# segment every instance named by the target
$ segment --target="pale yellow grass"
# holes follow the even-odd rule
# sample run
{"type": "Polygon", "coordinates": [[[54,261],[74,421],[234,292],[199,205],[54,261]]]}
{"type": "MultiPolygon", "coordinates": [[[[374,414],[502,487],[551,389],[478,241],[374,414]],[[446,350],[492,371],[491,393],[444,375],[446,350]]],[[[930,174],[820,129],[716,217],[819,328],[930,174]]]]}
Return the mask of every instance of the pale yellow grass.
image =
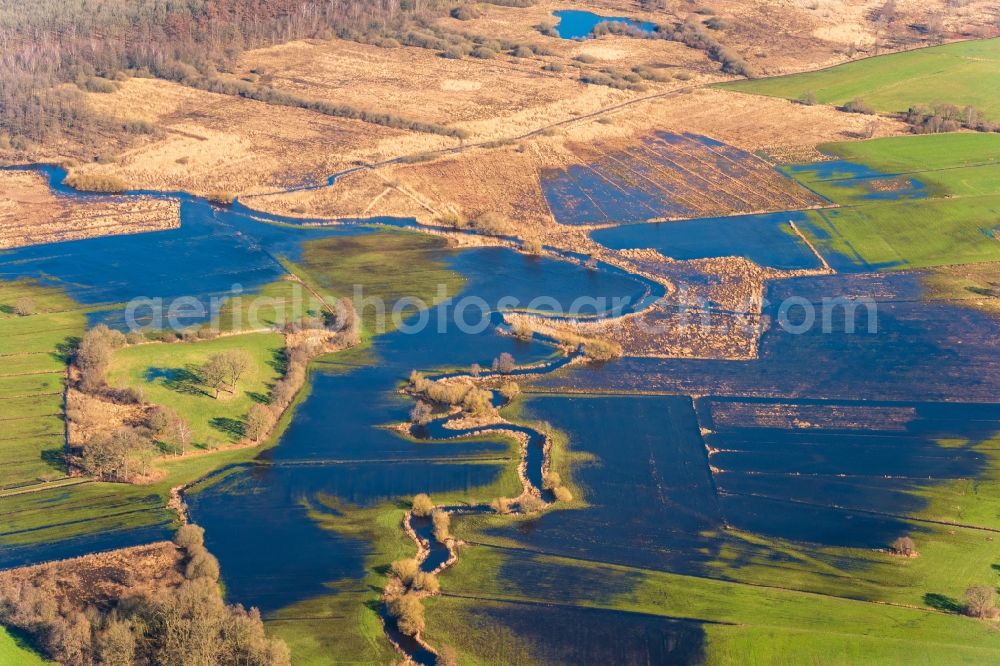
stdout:
{"type": "Polygon", "coordinates": [[[55,196],[51,191],[45,178],[36,172],[0,171],[0,249],[99,236],[145,232],[179,227],[179,203],[175,200],[162,200],[144,197],[93,199],[75,201],[55,196]]]}
{"type": "MultiPolygon", "coordinates": [[[[491,140],[521,133],[555,120],[590,113],[597,109],[641,96],[642,92],[617,90],[604,86],[584,85],[579,81],[581,70],[570,64],[569,56],[592,50],[611,49],[623,63],[607,62],[602,64],[620,65],[626,71],[635,65],[649,65],[668,79],[677,63],[705,60],[702,54],[674,43],[611,36],[595,42],[597,47],[538,36],[526,43],[564,42],[559,47],[566,57],[516,58],[503,54],[487,60],[473,58],[451,59],[441,58],[436,51],[419,48],[388,49],[341,40],[304,40],[246,53],[238,73],[249,75],[252,69],[263,73],[263,83],[310,98],[349,104],[358,108],[389,111],[405,117],[462,128],[470,132],[469,142],[491,140]],[[541,66],[550,61],[564,63],[563,72],[544,71],[541,66]]],[[[671,86],[655,82],[647,83],[650,92],[667,89],[671,86]]],[[[597,70],[601,64],[583,65],[584,71],[597,70]]]]}
{"type": "Polygon", "coordinates": [[[124,179],[130,186],[164,190],[183,190],[200,195],[221,191],[241,194],[271,191],[299,184],[322,182],[328,175],[348,168],[358,161],[376,161],[394,155],[442,148],[457,144],[454,139],[428,134],[420,134],[353,120],[337,118],[305,110],[271,105],[243,98],[211,93],[155,79],[130,79],[116,93],[88,95],[91,105],[99,110],[122,117],[141,117],[158,125],[162,135],[120,154],[111,165],[88,164],[78,169],[84,172],[112,173],[124,179]]]}
{"type": "MultiPolygon", "coordinates": [[[[556,227],[541,191],[540,178],[543,170],[585,163],[600,154],[632,145],[655,131],[692,132],[707,135],[746,150],[772,153],[813,151],[817,143],[857,138],[866,129],[869,118],[858,114],[846,114],[824,106],[807,107],[783,100],[708,89],[702,89],[641,101],[606,114],[584,118],[546,133],[498,147],[476,148],[416,164],[395,164],[345,177],[331,188],[251,199],[246,203],[270,212],[331,217],[387,216],[414,217],[424,223],[434,223],[437,216],[448,211],[459,212],[472,219],[485,212],[497,212],[518,223],[523,237],[536,237],[543,233],[549,242],[562,233],[576,246],[579,242],[569,229],[556,227]]],[[[889,134],[906,131],[902,124],[884,119],[879,125],[878,133],[889,134]]]]}

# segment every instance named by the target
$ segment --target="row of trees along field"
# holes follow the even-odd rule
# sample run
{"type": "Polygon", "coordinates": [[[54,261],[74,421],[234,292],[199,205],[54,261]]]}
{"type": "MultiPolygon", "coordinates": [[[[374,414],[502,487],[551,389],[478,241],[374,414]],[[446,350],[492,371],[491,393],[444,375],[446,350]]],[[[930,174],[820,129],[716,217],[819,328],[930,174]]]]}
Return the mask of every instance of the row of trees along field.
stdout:
{"type": "Polygon", "coordinates": [[[88,112],[80,89],[100,91],[113,85],[110,81],[128,71],[168,77],[171,73],[192,67],[207,76],[230,67],[243,50],[307,37],[328,36],[353,30],[388,31],[404,22],[447,13],[456,3],[450,0],[153,0],[0,0],[0,144],[0,148],[21,148],[65,132],[80,134],[87,131],[148,132],[150,128],[141,123],[116,123],[88,112]]]}

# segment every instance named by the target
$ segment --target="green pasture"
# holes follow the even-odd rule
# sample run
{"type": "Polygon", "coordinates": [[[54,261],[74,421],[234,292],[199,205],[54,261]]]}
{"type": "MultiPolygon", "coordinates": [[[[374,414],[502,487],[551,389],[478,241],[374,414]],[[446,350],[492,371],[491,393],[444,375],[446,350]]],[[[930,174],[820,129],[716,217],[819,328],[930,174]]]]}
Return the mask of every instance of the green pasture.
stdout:
{"type": "Polygon", "coordinates": [[[61,290],[25,280],[0,282],[0,471],[0,488],[14,487],[65,476],[65,467],[62,457],[64,446],[63,396],[67,353],[73,341],[81,336],[86,326],[85,313],[61,290]],[[34,304],[34,314],[20,317],[14,313],[14,303],[25,296],[34,304]]]}
{"type": "Polygon", "coordinates": [[[267,402],[271,386],[280,378],[283,371],[284,342],[281,335],[272,332],[219,337],[213,340],[181,343],[151,343],[125,347],[115,353],[108,374],[108,384],[117,387],[132,387],[141,390],[146,402],[173,408],[191,425],[194,445],[200,448],[212,448],[237,441],[242,437],[242,422],[252,404],[267,402]],[[244,350],[252,358],[253,364],[238,385],[234,396],[223,390],[216,399],[212,390],[201,384],[198,373],[201,366],[213,355],[231,350],[244,350]]]}
{"type": "Polygon", "coordinates": [[[821,146],[824,151],[849,162],[859,163],[886,173],[886,181],[920,180],[925,186],[926,197],[894,200],[865,200],[867,181],[853,178],[848,174],[821,174],[819,168],[797,167],[787,172],[808,187],[828,198],[840,207],[808,211],[809,222],[803,225],[804,232],[824,255],[844,255],[859,264],[874,268],[916,268],[1000,261],[1000,241],[996,235],[1000,225],[1000,134],[952,133],[945,134],[895,137],[867,141],[829,144],[821,146]]]}
{"type": "Polygon", "coordinates": [[[867,58],[817,71],[778,77],[747,80],[723,84],[718,87],[733,91],[794,99],[808,92],[815,94],[818,103],[840,105],[860,96],[877,111],[889,113],[906,111],[912,105],[944,102],[960,106],[973,105],[993,121],[1000,120],[1000,38],[977,41],[967,41],[867,58]]]}

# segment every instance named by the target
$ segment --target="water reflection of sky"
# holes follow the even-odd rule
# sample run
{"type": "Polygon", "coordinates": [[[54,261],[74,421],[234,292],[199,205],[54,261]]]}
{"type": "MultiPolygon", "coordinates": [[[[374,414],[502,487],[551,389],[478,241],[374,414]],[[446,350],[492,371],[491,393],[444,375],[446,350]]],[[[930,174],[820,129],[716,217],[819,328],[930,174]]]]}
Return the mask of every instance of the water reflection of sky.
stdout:
{"type": "Polygon", "coordinates": [[[655,30],[656,24],[649,22],[642,22],[624,17],[605,17],[588,11],[576,10],[560,10],[553,13],[559,20],[555,27],[560,38],[567,39],[584,39],[589,37],[594,29],[598,24],[607,22],[626,24],[649,34],[655,30]]]}

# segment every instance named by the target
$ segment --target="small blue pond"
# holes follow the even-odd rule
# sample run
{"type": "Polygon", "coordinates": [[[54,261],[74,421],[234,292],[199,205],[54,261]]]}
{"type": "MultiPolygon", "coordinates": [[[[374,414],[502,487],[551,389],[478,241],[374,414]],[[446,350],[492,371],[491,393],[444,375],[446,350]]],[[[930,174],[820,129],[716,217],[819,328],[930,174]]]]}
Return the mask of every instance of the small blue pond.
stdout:
{"type": "Polygon", "coordinates": [[[567,39],[585,39],[591,36],[594,29],[600,23],[622,23],[638,29],[644,32],[651,33],[655,30],[656,24],[649,22],[642,22],[624,17],[605,17],[588,11],[572,10],[560,10],[553,13],[559,20],[555,28],[560,38],[567,39]]]}

